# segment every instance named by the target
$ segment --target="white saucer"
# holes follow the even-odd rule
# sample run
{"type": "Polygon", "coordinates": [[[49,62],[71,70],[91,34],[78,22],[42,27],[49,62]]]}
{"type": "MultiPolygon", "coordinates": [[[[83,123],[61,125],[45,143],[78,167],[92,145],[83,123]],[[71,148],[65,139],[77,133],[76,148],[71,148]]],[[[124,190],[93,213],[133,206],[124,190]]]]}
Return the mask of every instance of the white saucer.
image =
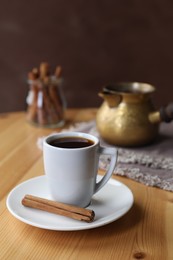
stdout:
{"type": "MultiPolygon", "coordinates": [[[[93,222],[89,223],[84,222],[71,219],[66,217],[53,214],[42,211],[35,209],[24,207],[21,203],[22,198],[27,194],[38,196],[43,198],[52,199],[49,193],[48,187],[45,174],[42,176],[36,177],[22,183],[15,187],[9,194],[6,201],[8,209],[12,215],[21,221],[30,225],[41,228],[45,229],[54,230],[69,231],[76,230],[82,230],[94,228],[105,225],[112,222],[116,220],[128,212],[132,205],[134,200],[133,195],[130,189],[122,183],[115,180],[111,178],[108,182],[99,192],[94,195],[90,205],[88,208],[91,208],[95,213],[95,218],[93,222]]],[[[102,178],[98,175],[98,179],[102,178]]]]}

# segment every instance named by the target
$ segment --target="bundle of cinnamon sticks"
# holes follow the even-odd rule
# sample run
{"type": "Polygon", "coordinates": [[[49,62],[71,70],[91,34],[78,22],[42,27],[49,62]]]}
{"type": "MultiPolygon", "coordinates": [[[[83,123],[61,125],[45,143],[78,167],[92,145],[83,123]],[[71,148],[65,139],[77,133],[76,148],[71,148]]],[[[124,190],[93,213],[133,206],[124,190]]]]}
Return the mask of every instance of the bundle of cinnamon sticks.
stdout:
{"type": "Polygon", "coordinates": [[[64,110],[65,109],[64,102],[62,95],[61,85],[62,83],[62,70],[61,66],[57,66],[53,75],[51,75],[50,68],[49,64],[46,62],[42,62],[39,68],[33,68],[31,72],[28,73],[28,82],[30,87],[29,92],[27,99],[28,108],[27,109],[27,121],[43,126],[59,125],[57,124],[64,121],[64,110]]]}
{"type": "Polygon", "coordinates": [[[75,206],[62,203],[46,199],[38,197],[31,195],[25,195],[25,196],[22,200],[22,205],[33,208],[45,211],[56,214],[64,216],[78,220],[88,222],[88,223],[93,221],[95,216],[95,214],[93,210],[83,208],[75,206]]]}

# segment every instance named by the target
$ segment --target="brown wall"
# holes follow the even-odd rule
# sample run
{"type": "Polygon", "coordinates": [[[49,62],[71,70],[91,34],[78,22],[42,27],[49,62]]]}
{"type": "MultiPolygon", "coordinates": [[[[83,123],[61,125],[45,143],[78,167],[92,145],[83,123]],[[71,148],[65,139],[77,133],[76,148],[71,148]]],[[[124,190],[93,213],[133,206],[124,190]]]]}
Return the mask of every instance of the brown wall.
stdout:
{"type": "Polygon", "coordinates": [[[144,1],[134,0],[90,0],[86,1],[82,0],[75,0],[71,1],[63,0],[37,0],[33,1],[17,0],[12,1],[0,0],[0,112],[20,110],[25,109],[25,98],[28,88],[26,81],[28,71],[35,66],[38,66],[41,61],[48,61],[53,68],[58,64],[62,64],[65,81],[64,90],[69,107],[74,107],[99,106],[102,102],[96,93],[108,82],[127,81],[139,81],[152,83],[158,88],[154,98],[157,107],[173,100],[172,90],[173,50],[173,1],[169,0],[148,0],[144,1]]]}

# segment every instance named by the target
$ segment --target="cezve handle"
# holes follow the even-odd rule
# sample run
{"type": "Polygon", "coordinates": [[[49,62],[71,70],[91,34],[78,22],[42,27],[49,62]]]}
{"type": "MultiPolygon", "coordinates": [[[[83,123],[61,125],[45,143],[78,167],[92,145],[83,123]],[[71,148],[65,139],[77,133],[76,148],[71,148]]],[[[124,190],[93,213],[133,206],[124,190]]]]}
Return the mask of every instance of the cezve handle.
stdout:
{"type": "Polygon", "coordinates": [[[161,107],[160,110],[160,115],[161,121],[169,123],[170,122],[173,120],[173,103],[168,104],[166,107],[161,107]]]}

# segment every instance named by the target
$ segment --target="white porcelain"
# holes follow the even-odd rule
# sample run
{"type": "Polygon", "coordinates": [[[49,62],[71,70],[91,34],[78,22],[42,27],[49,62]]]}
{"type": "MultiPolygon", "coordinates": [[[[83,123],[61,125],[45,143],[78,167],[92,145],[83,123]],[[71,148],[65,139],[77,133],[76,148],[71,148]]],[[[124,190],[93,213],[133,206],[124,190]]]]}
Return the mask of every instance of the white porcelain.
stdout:
{"type": "Polygon", "coordinates": [[[65,133],[60,133],[48,136],[43,143],[43,155],[45,172],[49,185],[52,196],[55,200],[61,202],[65,203],[72,204],[82,207],[86,207],[90,202],[93,195],[97,192],[105,185],[112,175],[116,164],[117,158],[117,149],[112,147],[106,148],[100,147],[99,139],[96,137],[89,134],[77,132],[67,132],[65,133]],[[49,144],[50,141],[55,139],[69,136],[76,137],[81,137],[86,138],[93,141],[95,143],[88,147],[71,149],[67,148],[63,148],[55,147],[49,144]],[[111,156],[111,161],[108,170],[102,179],[96,184],[97,171],[98,173],[99,156],[102,154],[106,154],[111,156]]]}
{"type": "MultiPolygon", "coordinates": [[[[126,186],[120,182],[113,179],[110,179],[106,185],[96,194],[92,198],[91,204],[88,208],[94,210],[95,214],[95,220],[90,223],[83,222],[43,211],[26,207],[21,204],[21,200],[26,194],[30,194],[44,198],[52,199],[49,190],[47,181],[45,175],[36,177],[22,183],[15,187],[9,194],[6,201],[7,207],[11,214],[16,218],[23,222],[33,226],[45,229],[53,230],[62,231],[82,230],[96,228],[105,225],[114,221],[118,219],[128,212],[131,207],[132,207],[134,199],[131,190],[126,186]]],[[[100,180],[102,176],[98,176],[98,180],[100,180]]]]}

